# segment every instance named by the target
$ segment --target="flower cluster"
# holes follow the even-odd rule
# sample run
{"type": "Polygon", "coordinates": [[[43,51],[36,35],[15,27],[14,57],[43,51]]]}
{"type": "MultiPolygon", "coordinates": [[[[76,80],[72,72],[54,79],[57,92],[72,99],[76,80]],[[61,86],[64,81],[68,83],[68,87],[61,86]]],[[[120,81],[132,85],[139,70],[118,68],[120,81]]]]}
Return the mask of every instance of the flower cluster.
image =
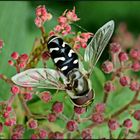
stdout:
{"type": "MultiPolygon", "coordinates": [[[[14,85],[10,78],[0,73],[0,78],[11,86],[9,97],[6,101],[0,101],[0,134],[6,134],[7,131],[10,130],[6,138],[15,139],[22,139],[26,138],[37,139],[90,139],[97,138],[104,139],[108,138],[113,139],[124,139],[131,138],[131,134],[133,136],[139,135],[140,128],[132,130],[135,123],[140,121],[140,109],[134,106],[140,103],[139,97],[140,85],[138,77],[137,79],[140,69],[140,50],[138,47],[130,48],[130,41],[134,46],[132,34],[128,32],[126,27],[123,23],[119,28],[121,35],[116,35],[113,39],[114,42],[109,45],[109,51],[110,59],[107,60],[100,66],[105,75],[108,75],[104,84],[101,80],[101,85],[103,88],[102,93],[96,92],[96,95],[102,94],[104,98],[100,99],[95,98],[95,102],[91,106],[85,107],[80,107],[73,105],[65,95],[56,90],[37,89],[20,87],[16,85],[14,85]],[[127,100],[128,103],[124,106],[114,106],[115,103],[110,104],[110,100],[117,97],[121,94],[120,89],[126,89],[132,93],[133,97],[131,100],[127,100]],[[108,127],[108,133],[102,132],[102,127],[108,127]],[[119,129],[119,130],[114,136],[113,134],[119,129]],[[100,129],[102,133],[96,131],[100,129]],[[137,121],[133,124],[133,120],[137,121]]],[[[55,26],[53,30],[47,33],[43,25],[46,21],[51,19],[52,15],[46,11],[45,6],[38,6],[36,9],[36,16],[35,23],[40,30],[42,36],[40,41],[38,47],[33,48],[29,56],[26,54],[20,54],[14,51],[11,55],[11,59],[8,61],[9,65],[15,67],[17,73],[30,68],[36,67],[40,60],[41,60],[43,66],[48,67],[47,63],[50,56],[46,46],[46,40],[52,35],[60,35],[65,40],[70,40],[70,42],[73,46],[74,50],[80,54],[79,48],[86,48],[88,40],[94,35],[89,32],[72,32],[71,23],[78,21],[79,19],[75,12],[75,8],[69,11],[67,9],[58,19],[58,25],[55,26]],[[72,33],[72,37],[66,36],[72,33]]],[[[3,45],[3,41],[0,39],[0,49],[3,45]]],[[[100,82],[100,77],[96,79],[100,82]]],[[[123,101],[120,97],[119,102],[123,101]]],[[[122,93],[126,96],[126,94],[122,93]]]]}
{"type": "Polygon", "coordinates": [[[54,30],[50,32],[50,35],[55,35],[53,34],[58,35],[59,35],[59,34],[63,36],[64,36],[71,33],[71,28],[70,24],[79,20],[80,20],[77,16],[75,12],[75,6],[74,9],[71,11],[67,11],[67,10],[62,14],[63,15],[59,17],[58,20],[58,24],[59,25],[55,26],[54,30]]]}
{"type": "Polygon", "coordinates": [[[25,68],[29,57],[26,53],[19,55],[19,53],[17,52],[13,52],[11,55],[12,60],[9,60],[8,62],[10,66],[14,66],[16,69],[21,70],[19,69],[24,69],[25,68]]]}
{"type": "Polygon", "coordinates": [[[51,20],[52,16],[50,13],[48,13],[45,7],[46,6],[38,6],[36,9],[36,14],[35,23],[38,28],[42,27],[44,23],[48,20],[51,20]]]}

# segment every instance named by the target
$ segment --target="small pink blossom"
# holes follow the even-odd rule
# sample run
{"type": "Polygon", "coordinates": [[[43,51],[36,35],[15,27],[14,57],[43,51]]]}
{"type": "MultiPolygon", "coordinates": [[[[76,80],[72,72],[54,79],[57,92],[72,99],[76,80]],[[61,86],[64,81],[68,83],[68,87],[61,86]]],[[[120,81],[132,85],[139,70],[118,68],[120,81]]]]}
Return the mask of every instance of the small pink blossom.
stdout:
{"type": "Polygon", "coordinates": [[[60,16],[58,19],[59,24],[63,24],[67,23],[67,18],[63,16],[60,16]]]}
{"type": "Polygon", "coordinates": [[[8,64],[11,66],[15,65],[13,64],[15,63],[11,60],[8,60],[8,64]]]}
{"type": "Polygon", "coordinates": [[[66,14],[67,19],[71,22],[74,22],[80,20],[80,18],[78,18],[75,12],[75,6],[72,11],[68,11],[66,14]]]}
{"type": "Polygon", "coordinates": [[[22,61],[26,62],[28,60],[29,56],[28,55],[24,53],[25,54],[20,55],[20,61],[22,61]]]}
{"type": "Polygon", "coordinates": [[[17,94],[20,92],[20,88],[17,86],[15,85],[11,87],[11,90],[12,94],[16,95],[17,94]]]}
{"type": "Polygon", "coordinates": [[[20,61],[19,66],[21,69],[25,68],[26,64],[26,62],[21,62],[20,61]]]}
{"type": "Polygon", "coordinates": [[[36,17],[34,23],[35,21],[36,26],[39,28],[42,26],[43,22],[41,18],[40,17],[36,17]]]}
{"type": "Polygon", "coordinates": [[[27,125],[28,123],[28,127],[32,129],[36,129],[38,126],[37,120],[35,120],[31,118],[28,122],[27,125]]]}
{"type": "Polygon", "coordinates": [[[19,56],[20,55],[16,52],[13,52],[11,55],[11,57],[15,60],[17,60],[19,56]]]}
{"type": "Polygon", "coordinates": [[[119,58],[120,62],[123,62],[128,60],[128,56],[126,52],[120,52],[119,54],[119,58]]]}
{"type": "Polygon", "coordinates": [[[59,25],[58,25],[53,29],[57,32],[60,32],[62,29],[63,28],[59,25]]]}
{"type": "Polygon", "coordinates": [[[51,19],[52,17],[53,16],[49,13],[47,11],[44,5],[42,6],[38,6],[36,9],[36,15],[35,22],[36,26],[40,28],[44,23],[46,21],[51,19]]]}
{"type": "Polygon", "coordinates": [[[12,126],[16,124],[16,119],[14,118],[8,118],[6,119],[4,124],[7,126],[12,126]]]}

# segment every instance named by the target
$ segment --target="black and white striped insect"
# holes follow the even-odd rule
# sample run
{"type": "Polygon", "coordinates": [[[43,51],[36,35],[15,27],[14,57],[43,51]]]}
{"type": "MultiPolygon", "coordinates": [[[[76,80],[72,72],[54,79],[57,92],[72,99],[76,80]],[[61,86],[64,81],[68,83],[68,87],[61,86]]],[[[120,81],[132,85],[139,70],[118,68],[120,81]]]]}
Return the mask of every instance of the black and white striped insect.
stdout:
{"type": "Polygon", "coordinates": [[[57,68],[57,70],[52,69],[48,68],[36,68],[27,70],[16,75],[12,77],[12,81],[16,84],[23,87],[30,87],[45,88],[50,89],[65,90],[68,95],[69,95],[71,100],[74,104],[75,105],[80,107],[89,105],[94,99],[95,95],[90,78],[91,75],[95,66],[101,55],[103,51],[107,45],[113,33],[114,29],[114,21],[111,20],[104,25],[97,31],[85,50],[84,55],[84,60],[87,65],[86,69],[85,69],[83,64],[78,57],[78,56],[71,47],[67,43],[63,41],[63,39],[57,36],[54,36],[50,37],[47,44],[49,52],[54,63],[57,68]]]}

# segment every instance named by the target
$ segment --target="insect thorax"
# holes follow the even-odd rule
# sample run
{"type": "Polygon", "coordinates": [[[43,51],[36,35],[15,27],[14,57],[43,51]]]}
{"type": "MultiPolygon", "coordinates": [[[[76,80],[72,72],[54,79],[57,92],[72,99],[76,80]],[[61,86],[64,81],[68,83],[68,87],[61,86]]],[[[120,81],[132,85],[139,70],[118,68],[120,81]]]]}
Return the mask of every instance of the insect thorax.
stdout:
{"type": "Polygon", "coordinates": [[[64,42],[62,38],[56,36],[52,36],[48,41],[48,46],[49,52],[53,61],[54,61],[54,63],[61,72],[66,76],[67,76],[68,72],[75,68],[78,68],[78,57],[77,55],[66,42],[64,42]]]}

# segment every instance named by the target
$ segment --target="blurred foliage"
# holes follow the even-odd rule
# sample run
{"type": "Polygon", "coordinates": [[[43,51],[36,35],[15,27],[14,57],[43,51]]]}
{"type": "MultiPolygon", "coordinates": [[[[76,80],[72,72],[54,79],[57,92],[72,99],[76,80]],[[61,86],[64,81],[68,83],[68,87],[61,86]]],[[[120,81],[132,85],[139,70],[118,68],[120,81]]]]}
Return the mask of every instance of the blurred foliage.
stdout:
{"type": "MultiPolygon", "coordinates": [[[[37,28],[34,23],[35,13],[35,8],[41,4],[45,4],[48,9],[48,11],[52,13],[54,18],[50,22],[45,24],[46,30],[48,31],[52,29],[57,23],[57,17],[61,15],[65,9],[72,9],[74,5],[76,8],[76,12],[81,19],[77,24],[78,24],[87,30],[94,33],[98,28],[106,22],[112,19],[116,22],[116,29],[120,22],[124,22],[128,24],[128,29],[136,35],[140,33],[139,26],[140,28],[140,15],[139,17],[140,9],[140,2],[136,2],[130,1],[126,2],[116,1],[113,2],[109,1],[40,1],[42,2],[36,1],[31,2],[23,1],[0,1],[0,38],[4,40],[5,44],[0,55],[0,73],[4,73],[6,75],[10,77],[16,73],[15,70],[10,67],[7,62],[10,58],[10,54],[14,51],[21,53],[28,53],[31,51],[32,47],[35,37],[40,37],[40,32],[37,28]]],[[[120,107],[122,106],[132,99],[133,95],[129,90],[124,88],[123,90],[119,88],[119,92],[115,94],[115,98],[110,96],[109,100],[108,109],[105,115],[109,115],[116,111],[115,106],[120,107]],[[124,98],[123,94],[127,94],[124,98]],[[121,101],[117,100],[121,98],[121,101]]],[[[92,78],[94,87],[96,92],[96,98],[95,103],[101,101],[103,97],[103,84],[106,79],[105,75],[99,69],[95,69],[94,77],[92,78]]],[[[29,106],[32,112],[39,111],[38,113],[42,113],[42,112],[47,109],[51,106],[46,106],[39,100],[33,100],[35,101],[29,102],[29,106]]],[[[0,81],[0,100],[6,100],[9,96],[9,86],[2,81],[0,81]]],[[[65,104],[67,104],[68,108],[69,109],[65,108],[67,116],[72,110],[71,104],[68,100],[65,104]],[[71,111],[67,111],[70,109],[71,111]]],[[[103,54],[100,61],[103,61],[110,56],[103,54]]],[[[95,129],[94,132],[97,139],[101,132],[95,129]]],[[[62,101],[63,99],[58,95],[54,98],[62,101]]],[[[55,126],[50,126],[53,128],[60,129],[55,126]]],[[[107,130],[105,125],[104,132],[108,131],[107,130]]],[[[77,28],[78,31],[83,29],[77,28]]]]}

